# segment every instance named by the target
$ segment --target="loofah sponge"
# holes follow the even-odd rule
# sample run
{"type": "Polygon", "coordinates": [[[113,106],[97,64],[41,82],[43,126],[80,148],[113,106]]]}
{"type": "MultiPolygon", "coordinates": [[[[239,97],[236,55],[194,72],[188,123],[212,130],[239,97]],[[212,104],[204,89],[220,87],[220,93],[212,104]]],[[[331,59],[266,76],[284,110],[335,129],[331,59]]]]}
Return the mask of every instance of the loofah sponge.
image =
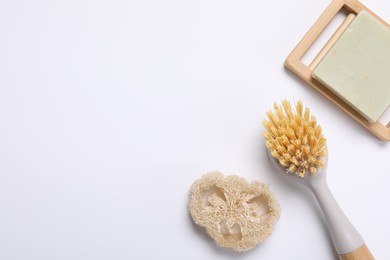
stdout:
{"type": "Polygon", "coordinates": [[[189,206],[190,213],[195,223],[205,228],[207,233],[214,239],[219,246],[231,248],[237,251],[245,251],[251,249],[271,235],[273,230],[274,225],[280,216],[280,208],[277,201],[269,190],[267,185],[259,182],[248,183],[245,179],[237,176],[225,176],[218,172],[213,172],[205,175],[199,180],[192,185],[189,206]]]}

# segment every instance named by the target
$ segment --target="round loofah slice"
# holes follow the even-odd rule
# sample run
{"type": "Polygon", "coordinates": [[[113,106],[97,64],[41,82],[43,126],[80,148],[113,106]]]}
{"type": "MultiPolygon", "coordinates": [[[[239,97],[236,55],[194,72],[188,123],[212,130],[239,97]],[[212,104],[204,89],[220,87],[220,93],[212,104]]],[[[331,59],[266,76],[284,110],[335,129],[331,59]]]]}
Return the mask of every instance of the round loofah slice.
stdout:
{"type": "Polygon", "coordinates": [[[226,176],[218,172],[213,172],[205,175],[192,185],[189,206],[190,213],[195,223],[205,228],[207,233],[214,239],[219,246],[231,248],[237,251],[245,251],[251,249],[271,235],[275,224],[280,216],[280,208],[278,202],[270,191],[267,185],[259,182],[248,183],[245,179],[234,175],[226,176]]]}

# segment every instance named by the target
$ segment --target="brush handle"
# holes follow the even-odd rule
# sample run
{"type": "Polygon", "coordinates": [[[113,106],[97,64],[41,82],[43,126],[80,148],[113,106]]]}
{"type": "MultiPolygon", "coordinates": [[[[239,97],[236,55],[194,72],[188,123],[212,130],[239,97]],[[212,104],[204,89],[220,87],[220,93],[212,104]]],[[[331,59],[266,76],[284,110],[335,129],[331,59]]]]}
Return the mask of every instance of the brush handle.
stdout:
{"type": "Polygon", "coordinates": [[[365,244],[359,248],[351,253],[339,255],[340,259],[341,260],[367,260],[373,260],[374,258],[369,250],[365,244]]]}
{"type": "Polygon", "coordinates": [[[343,212],[330,191],[326,182],[326,178],[322,178],[311,182],[309,186],[315,196],[328,224],[331,235],[336,249],[339,255],[341,260],[372,260],[374,259],[364,242],[361,236],[353,226],[343,212]]]}

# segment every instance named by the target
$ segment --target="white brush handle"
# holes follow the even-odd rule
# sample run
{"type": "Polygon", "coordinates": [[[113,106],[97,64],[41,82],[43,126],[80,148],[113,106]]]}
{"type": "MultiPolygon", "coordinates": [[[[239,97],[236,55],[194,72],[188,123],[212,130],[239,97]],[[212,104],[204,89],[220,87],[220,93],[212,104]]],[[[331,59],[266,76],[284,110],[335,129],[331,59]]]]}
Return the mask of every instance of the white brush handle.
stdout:
{"type": "Polygon", "coordinates": [[[315,196],[328,224],[331,235],[336,249],[341,259],[369,260],[374,259],[368,249],[365,245],[362,237],[350,222],[343,212],[333,196],[327,185],[326,178],[321,178],[311,182],[309,186],[315,196]],[[366,248],[367,254],[361,254],[357,255],[353,252],[358,252],[366,248]],[[353,254],[352,258],[346,258],[344,257],[353,254]]]}

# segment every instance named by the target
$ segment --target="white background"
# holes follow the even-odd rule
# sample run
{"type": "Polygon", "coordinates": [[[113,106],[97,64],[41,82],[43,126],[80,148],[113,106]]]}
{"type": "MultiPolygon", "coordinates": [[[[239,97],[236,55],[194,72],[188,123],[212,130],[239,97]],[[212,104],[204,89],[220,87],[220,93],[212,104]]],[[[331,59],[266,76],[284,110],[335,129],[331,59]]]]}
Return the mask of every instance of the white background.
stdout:
{"type": "MultiPolygon", "coordinates": [[[[328,140],[329,155],[328,182],[334,195],[377,259],[389,259],[390,223],[389,199],[390,195],[389,157],[390,145],[380,141],[282,66],[285,58],[327,6],[329,1],[283,0],[279,1],[183,0],[150,1],[118,0],[109,1],[83,0],[59,1],[10,1],[0,0],[0,260],[72,259],[335,259],[335,253],[325,225],[314,200],[310,193],[284,180],[269,163],[265,153],[262,121],[266,111],[274,102],[282,99],[301,100],[313,110],[328,140]],[[187,210],[188,196],[191,183],[213,169],[266,183],[281,203],[282,214],[272,236],[261,245],[246,253],[237,253],[215,246],[212,240],[193,224],[187,210]]],[[[384,20],[390,21],[390,3],[386,1],[363,1],[384,20]]]]}

